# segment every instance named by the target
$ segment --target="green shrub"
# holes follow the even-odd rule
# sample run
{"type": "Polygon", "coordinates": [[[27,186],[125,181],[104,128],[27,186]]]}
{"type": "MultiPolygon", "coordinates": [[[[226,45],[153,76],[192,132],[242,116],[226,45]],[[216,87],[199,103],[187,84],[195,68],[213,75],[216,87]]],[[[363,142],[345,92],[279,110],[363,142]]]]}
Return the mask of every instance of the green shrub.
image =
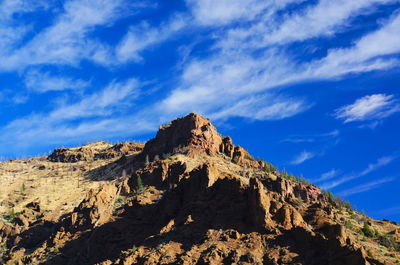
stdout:
{"type": "Polygon", "coordinates": [[[277,170],[271,163],[267,162],[264,161],[264,170],[269,173],[275,173],[277,170]]]}
{"type": "Polygon", "coordinates": [[[346,220],[344,224],[344,225],[347,229],[352,230],[353,228],[352,222],[350,220],[346,220]]]}
{"type": "Polygon", "coordinates": [[[140,191],[143,189],[143,183],[141,178],[140,175],[138,175],[137,180],[137,190],[140,191]]]}
{"type": "Polygon", "coordinates": [[[331,203],[333,203],[334,199],[333,193],[330,191],[323,191],[323,195],[327,197],[328,201],[331,203]]]}
{"type": "Polygon", "coordinates": [[[25,192],[26,188],[24,183],[23,183],[20,188],[20,192],[21,194],[25,192]]]}
{"type": "Polygon", "coordinates": [[[362,233],[367,237],[373,238],[375,236],[375,232],[374,231],[371,227],[367,222],[365,222],[363,228],[361,230],[362,233]]]}

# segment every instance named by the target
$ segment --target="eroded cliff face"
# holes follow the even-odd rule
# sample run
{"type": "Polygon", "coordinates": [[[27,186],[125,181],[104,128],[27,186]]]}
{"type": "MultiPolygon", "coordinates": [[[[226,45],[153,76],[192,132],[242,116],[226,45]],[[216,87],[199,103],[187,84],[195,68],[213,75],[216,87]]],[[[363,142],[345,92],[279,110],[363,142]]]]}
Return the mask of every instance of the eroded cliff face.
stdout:
{"type": "Polygon", "coordinates": [[[332,205],[316,186],[297,183],[265,171],[263,163],[256,161],[241,148],[234,146],[230,138],[221,137],[210,122],[196,113],[173,121],[170,125],[161,127],[155,138],[146,143],[142,153],[131,159],[124,158],[108,166],[112,168],[131,168],[133,173],[117,179],[103,186],[98,190],[90,190],[80,204],[71,212],[56,220],[46,219],[38,209],[34,222],[20,219],[16,225],[0,223],[1,241],[11,247],[4,256],[4,263],[33,264],[37,263],[50,264],[338,264],[383,264],[377,259],[367,255],[363,246],[356,241],[354,235],[342,225],[332,205]],[[154,158],[168,153],[169,157],[159,160],[154,158]]]}

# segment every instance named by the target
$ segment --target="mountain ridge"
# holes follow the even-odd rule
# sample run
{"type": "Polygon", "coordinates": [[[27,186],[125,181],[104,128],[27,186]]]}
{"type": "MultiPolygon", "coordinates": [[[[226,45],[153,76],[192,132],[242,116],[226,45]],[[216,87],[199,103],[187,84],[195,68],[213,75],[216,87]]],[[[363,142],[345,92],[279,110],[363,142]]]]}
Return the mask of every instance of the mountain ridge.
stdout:
{"type": "Polygon", "coordinates": [[[114,146],[101,144],[102,148],[87,148],[57,149],[45,160],[50,165],[79,166],[83,163],[93,163],[84,170],[88,190],[73,208],[68,208],[61,214],[43,211],[43,203],[34,202],[23,207],[19,214],[7,222],[0,221],[0,241],[3,248],[2,259],[7,264],[144,264],[396,264],[399,259],[399,226],[388,222],[379,223],[356,212],[340,201],[336,201],[317,187],[279,171],[264,161],[255,159],[242,147],[234,145],[231,138],[221,136],[211,122],[200,115],[193,113],[161,126],[156,136],[144,145],[130,143],[114,146]],[[89,186],[93,182],[99,182],[100,187],[89,186]],[[382,243],[384,230],[387,242],[382,243]]]}

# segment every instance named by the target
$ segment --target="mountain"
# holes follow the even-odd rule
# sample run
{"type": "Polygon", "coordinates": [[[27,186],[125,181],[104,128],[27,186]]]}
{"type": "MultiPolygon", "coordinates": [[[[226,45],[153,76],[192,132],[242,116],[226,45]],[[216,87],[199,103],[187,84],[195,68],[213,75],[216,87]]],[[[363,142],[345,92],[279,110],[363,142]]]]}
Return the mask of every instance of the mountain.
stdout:
{"type": "Polygon", "coordinates": [[[50,156],[3,162],[0,166],[2,174],[0,237],[0,262],[6,264],[230,264],[400,264],[400,228],[397,223],[386,220],[374,220],[354,210],[350,205],[302,179],[277,170],[273,165],[262,160],[256,160],[242,147],[234,145],[231,138],[220,135],[210,121],[197,114],[192,113],[160,127],[156,136],[145,144],[133,143],[124,143],[113,145],[103,142],[97,142],[75,148],[58,148],[50,156]]]}

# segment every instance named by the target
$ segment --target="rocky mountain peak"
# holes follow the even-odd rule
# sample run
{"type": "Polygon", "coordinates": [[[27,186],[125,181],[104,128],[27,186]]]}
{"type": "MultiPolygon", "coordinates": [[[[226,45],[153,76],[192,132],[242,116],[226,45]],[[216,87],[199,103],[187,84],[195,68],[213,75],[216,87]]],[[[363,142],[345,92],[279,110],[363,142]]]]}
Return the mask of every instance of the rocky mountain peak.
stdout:
{"type": "Polygon", "coordinates": [[[161,125],[155,138],[147,142],[144,148],[144,153],[152,159],[157,156],[174,153],[178,150],[185,150],[188,154],[193,156],[198,153],[204,153],[208,155],[213,155],[218,154],[222,143],[222,138],[210,121],[198,114],[194,113],[191,113],[184,117],[174,120],[169,124],[161,125]]]}

